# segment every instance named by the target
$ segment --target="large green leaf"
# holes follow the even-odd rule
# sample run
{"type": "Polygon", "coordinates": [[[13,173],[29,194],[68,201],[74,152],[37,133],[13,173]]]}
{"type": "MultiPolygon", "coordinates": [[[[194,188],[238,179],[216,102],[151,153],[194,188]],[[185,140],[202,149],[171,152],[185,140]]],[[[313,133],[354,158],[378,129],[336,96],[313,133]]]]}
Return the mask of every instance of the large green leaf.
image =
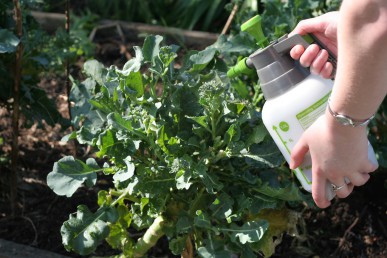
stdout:
{"type": "Polygon", "coordinates": [[[62,241],[65,247],[68,251],[74,251],[82,255],[88,255],[95,251],[97,247],[109,234],[108,222],[114,222],[118,219],[118,215],[115,209],[108,207],[101,207],[94,215],[85,205],[79,205],[77,211],[76,216],[70,214],[69,220],[64,223],[61,228],[62,241]]]}
{"type": "Polygon", "coordinates": [[[47,175],[47,184],[56,194],[61,195],[65,195],[68,197],[72,196],[75,191],[85,182],[87,186],[93,186],[96,182],[97,176],[96,172],[103,170],[98,166],[95,160],[91,158],[87,159],[86,163],[75,159],[71,156],[67,156],[54,163],[53,171],[47,175]]]}
{"type": "Polygon", "coordinates": [[[284,161],[284,159],[277,147],[270,141],[266,142],[259,144],[254,144],[247,150],[242,150],[240,153],[240,157],[246,157],[246,162],[253,166],[259,168],[265,168],[269,167],[271,168],[280,166],[284,161]]]}
{"type": "Polygon", "coordinates": [[[144,40],[144,44],[142,50],[144,58],[144,61],[151,62],[153,65],[155,61],[155,58],[159,55],[160,49],[160,44],[163,39],[163,37],[158,35],[154,36],[150,36],[148,37],[144,40]]]}
{"type": "Polygon", "coordinates": [[[118,215],[119,217],[115,224],[113,223],[109,225],[110,231],[108,238],[106,239],[109,244],[112,248],[119,249],[133,249],[133,242],[130,237],[128,229],[131,223],[132,219],[132,215],[126,205],[119,205],[117,208],[118,215]]]}
{"type": "Polygon", "coordinates": [[[131,59],[125,63],[125,64],[122,70],[116,69],[117,73],[118,73],[124,76],[128,76],[131,72],[137,72],[140,70],[142,63],[144,60],[144,58],[142,50],[140,47],[135,46],[134,48],[135,52],[135,58],[131,59]]]}
{"type": "Polygon", "coordinates": [[[191,119],[200,125],[204,128],[209,132],[211,133],[211,130],[208,124],[208,117],[206,116],[192,117],[194,116],[185,116],[190,119],[191,119]]]}
{"type": "Polygon", "coordinates": [[[204,241],[204,245],[203,246],[198,248],[198,253],[200,257],[205,258],[227,258],[232,257],[231,254],[232,254],[230,251],[226,250],[226,244],[224,241],[216,240],[209,238],[204,241]]]}
{"type": "Polygon", "coordinates": [[[208,168],[202,164],[196,167],[194,172],[195,176],[199,177],[202,181],[202,182],[205,186],[208,193],[212,193],[212,194],[222,189],[223,185],[219,178],[215,173],[211,173],[207,170],[208,168]]]}
{"type": "Polygon", "coordinates": [[[247,222],[241,226],[239,226],[235,224],[231,224],[231,225],[230,229],[221,229],[221,231],[225,232],[229,232],[231,235],[231,240],[235,242],[239,242],[242,244],[257,242],[262,239],[263,236],[267,230],[269,226],[268,222],[265,220],[260,220],[258,221],[253,221],[247,222]]]}
{"type": "Polygon", "coordinates": [[[210,208],[213,212],[214,213],[212,215],[216,218],[221,219],[225,219],[229,218],[232,214],[234,201],[233,200],[230,196],[225,193],[223,193],[218,197],[217,197],[211,205],[210,208]]]}
{"type": "Polygon", "coordinates": [[[140,97],[144,95],[144,86],[142,80],[142,76],[140,72],[138,70],[137,72],[133,72],[128,75],[125,80],[125,86],[135,91],[135,93],[136,97],[140,97]]]}
{"type": "Polygon", "coordinates": [[[290,201],[300,201],[302,198],[299,189],[296,184],[292,183],[285,187],[278,186],[272,187],[267,183],[264,183],[266,184],[259,188],[258,187],[257,191],[268,196],[273,197],[276,199],[290,201]]]}
{"type": "Polygon", "coordinates": [[[98,83],[101,85],[103,85],[105,80],[106,72],[104,65],[96,60],[89,60],[85,62],[84,66],[84,70],[87,75],[88,75],[98,83]]]}
{"type": "Polygon", "coordinates": [[[211,220],[208,214],[204,212],[201,210],[197,210],[196,213],[196,215],[194,219],[194,225],[197,227],[203,228],[209,230],[207,229],[211,229],[211,220]]]}
{"type": "Polygon", "coordinates": [[[20,42],[20,40],[10,31],[6,29],[0,29],[0,54],[5,53],[10,53],[15,52],[17,47],[20,42]]]}
{"type": "MultiPolygon", "coordinates": [[[[81,83],[74,80],[72,81],[73,85],[70,95],[70,101],[74,103],[74,105],[71,109],[72,118],[73,118],[72,122],[75,128],[79,128],[83,125],[86,132],[90,133],[90,136],[100,129],[105,121],[103,119],[96,110],[92,110],[92,107],[89,101],[95,93],[95,89],[97,85],[95,80],[88,78],[81,83]]],[[[86,138],[90,140],[86,142],[91,144],[91,137],[86,138]]]]}
{"type": "Polygon", "coordinates": [[[288,217],[297,217],[291,215],[287,209],[267,209],[262,211],[256,215],[257,218],[267,220],[270,226],[260,241],[256,242],[251,245],[254,250],[258,250],[262,252],[267,257],[271,257],[275,252],[275,247],[281,242],[277,241],[273,241],[273,239],[281,239],[283,233],[289,230],[290,227],[297,227],[296,221],[291,221],[288,217]]]}
{"type": "Polygon", "coordinates": [[[169,247],[173,254],[177,255],[182,253],[186,247],[187,239],[187,237],[185,236],[178,236],[178,237],[169,241],[169,247]]]}
{"type": "Polygon", "coordinates": [[[21,104],[23,107],[22,111],[27,118],[32,121],[36,121],[39,125],[43,125],[42,122],[45,121],[48,125],[53,126],[57,123],[62,125],[65,129],[69,126],[70,122],[62,117],[57,108],[54,100],[49,98],[44,90],[38,87],[29,85],[22,84],[22,97],[20,100],[21,104]]]}
{"type": "Polygon", "coordinates": [[[212,61],[214,57],[217,52],[217,50],[210,48],[199,52],[200,53],[195,54],[190,57],[190,61],[192,62],[192,71],[194,72],[198,72],[202,70],[212,61]]]}

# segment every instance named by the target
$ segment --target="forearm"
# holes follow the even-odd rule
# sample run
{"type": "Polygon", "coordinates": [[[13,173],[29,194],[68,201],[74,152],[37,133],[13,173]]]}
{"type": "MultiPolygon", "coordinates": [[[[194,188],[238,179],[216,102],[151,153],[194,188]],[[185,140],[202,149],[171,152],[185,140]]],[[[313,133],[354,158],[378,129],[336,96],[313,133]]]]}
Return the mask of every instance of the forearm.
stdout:
{"type": "Polygon", "coordinates": [[[359,120],[365,119],[371,116],[375,112],[386,95],[387,89],[387,1],[383,0],[364,0],[358,1],[344,0],[340,12],[340,18],[338,28],[338,46],[339,56],[337,72],[332,98],[332,108],[336,112],[345,114],[359,120]]]}

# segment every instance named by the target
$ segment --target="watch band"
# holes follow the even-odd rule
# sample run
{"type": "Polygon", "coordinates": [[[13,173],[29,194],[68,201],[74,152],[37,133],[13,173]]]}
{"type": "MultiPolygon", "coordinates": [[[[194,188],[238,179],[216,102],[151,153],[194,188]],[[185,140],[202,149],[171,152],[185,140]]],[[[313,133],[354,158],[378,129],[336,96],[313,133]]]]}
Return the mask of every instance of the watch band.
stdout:
{"type": "Polygon", "coordinates": [[[335,119],[337,121],[341,124],[345,126],[353,126],[351,127],[365,126],[373,119],[375,115],[373,115],[369,118],[365,120],[355,120],[350,117],[346,115],[340,114],[333,111],[330,106],[330,97],[328,100],[328,104],[327,106],[330,113],[335,119]]]}

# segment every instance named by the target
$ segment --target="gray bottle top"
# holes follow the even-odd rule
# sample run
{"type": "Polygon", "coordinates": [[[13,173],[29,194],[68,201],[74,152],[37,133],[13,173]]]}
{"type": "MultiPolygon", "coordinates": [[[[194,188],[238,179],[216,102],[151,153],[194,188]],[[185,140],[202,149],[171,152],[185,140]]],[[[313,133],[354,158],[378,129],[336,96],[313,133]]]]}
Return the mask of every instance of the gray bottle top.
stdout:
{"type": "Polygon", "coordinates": [[[254,66],[260,80],[260,85],[266,100],[276,97],[283,94],[295,86],[303,80],[310,74],[309,70],[301,66],[298,61],[296,61],[290,57],[289,52],[290,50],[295,44],[286,39],[277,43],[273,43],[264,49],[260,49],[250,55],[247,62],[254,66]]]}

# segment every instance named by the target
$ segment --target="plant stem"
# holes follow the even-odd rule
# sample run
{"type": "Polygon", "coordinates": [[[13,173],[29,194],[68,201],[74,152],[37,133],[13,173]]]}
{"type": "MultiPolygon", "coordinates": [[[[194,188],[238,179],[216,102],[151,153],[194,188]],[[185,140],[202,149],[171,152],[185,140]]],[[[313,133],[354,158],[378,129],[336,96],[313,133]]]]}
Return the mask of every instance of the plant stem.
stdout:
{"type": "Polygon", "coordinates": [[[160,76],[156,76],[158,77],[153,79],[155,79],[154,83],[150,83],[150,89],[152,97],[156,100],[157,98],[156,86],[159,80],[160,76]]]}
{"type": "Polygon", "coordinates": [[[152,224],[145,233],[143,237],[139,239],[133,250],[133,256],[136,258],[142,257],[147,253],[149,249],[153,247],[157,242],[164,234],[164,227],[166,223],[166,222],[163,217],[161,215],[156,218],[152,224]]]}
{"type": "MultiPolygon", "coordinates": [[[[65,62],[65,67],[66,79],[65,79],[67,98],[67,104],[68,114],[70,122],[72,121],[71,107],[70,94],[71,90],[70,79],[70,63],[69,56],[67,56],[65,62]]],[[[65,15],[66,20],[65,21],[65,30],[69,38],[70,36],[70,0],[66,0],[65,15]]],[[[77,143],[76,141],[72,141],[73,145],[72,155],[75,157],[77,156],[77,143]]],[[[73,124],[71,122],[71,131],[76,131],[73,124]]]]}
{"type": "Polygon", "coordinates": [[[186,246],[181,256],[183,258],[193,258],[194,256],[194,252],[192,243],[191,238],[191,237],[189,234],[186,241],[186,246]]]}
{"type": "Polygon", "coordinates": [[[135,203],[140,203],[140,200],[137,198],[129,194],[127,190],[121,191],[113,190],[113,189],[108,192],[113,196],[119,197],[113,204],[115,205],[118,201],[122,199],[126,199],[135,203]]]}
{"type": "Polygon", "coordinates": [[[211,118],[211,124],[212,140],[215,140],[216,137],[216,133],[217,129],[216,131],[217,126],[217,122],[215,118],[216,114],[216,112],[214,112],[211,118]]]}
{"type": "Polygon", "coordinates": [[[196,212],[197,206],[199,202],[200,202],[202,197],[205,190],[205,188],[201,188],[201,189],[193,202],[191,207],[189,211],[189,214],[193,215],[194,212],[196,212]]]}
{"type": "MultiPolygon", "coordinates": [[[[12,137],[12,142],[11,166],[10,189],[10,199],[12,214],[14,216],[16,212],[17,192],[17,168],[19,149],[18,143],[19,129],[20,105],[19,101],[20,97],[21,73],[21,66],[23,51],[23,45],[21,40],[17,48],[16,54],[15,73],[13,93],[13,102],[12,125],[13,132],[12,137]]],[[[20,4],[18,0],[13,0],[14,6],[14,10],[16,19],[16,23],[17,35],[21,39],[23,35],[22,20],[22,14],[20,4]]]]}

